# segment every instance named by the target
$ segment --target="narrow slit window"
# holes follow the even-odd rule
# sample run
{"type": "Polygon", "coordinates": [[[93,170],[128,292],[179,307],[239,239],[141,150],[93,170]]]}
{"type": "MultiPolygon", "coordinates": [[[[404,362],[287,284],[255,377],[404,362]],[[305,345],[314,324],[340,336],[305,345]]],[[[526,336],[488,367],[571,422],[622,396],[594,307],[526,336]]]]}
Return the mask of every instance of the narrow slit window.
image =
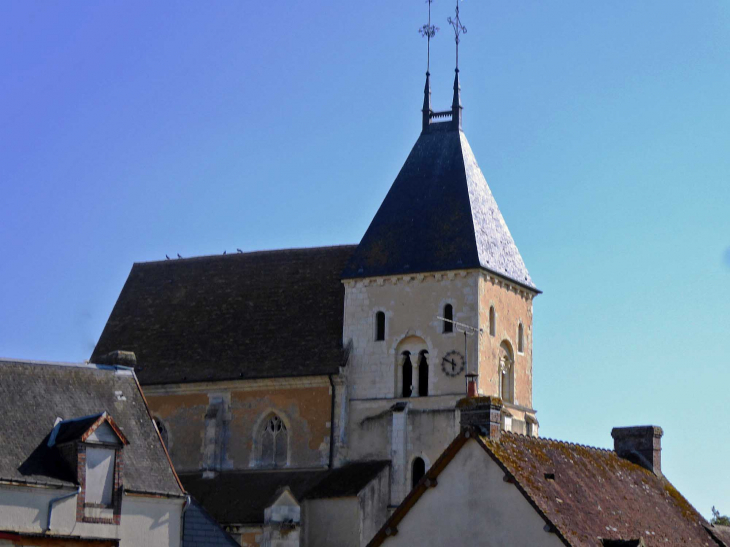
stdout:
{"type": "Polygon", "coordinates": [[[428,387],[429,367],[427,357],[428,352],[424,349],[420,354],[418,369],[419,383],[418,381],[419,389],[418,396],[428,396],[428,387]]]}
{"type": "Polygon", "coordinates": [[[494,307],[492,307],[494,306],[490,307],[489,316],[489,330],[490,336],[495,336],[496,334],[496,315],[494,307]]]}
{"type": "Polygon", "coordinates": [[[413,384],[413,368],[412,363],[410,357],[410,352],[404,352],[404,358],[402,376],[402,397],[410,397],[412,393],[413,389],[412,382],[413,384]]]}
{"type": "Polygon", "coordinates": [[[453,323],[449,322],[453,320],[453,306],[450,304],[446,304],[444,308],[443,315],[445,321],[443,321],[443,333],[453,333],[453,323]]]}
{"type": "Polygon", "coordinates": [[[376,332],[375,341],[385,341],[385,313],[379,310],[376,314],[376,332]]]}
{"type": "Polygon", "coordinates": [[[518,352],[523,354],[524,350],[524,328],[522,323],[520,323],[518,329],[518,352]]]}
{"type": "Polygon", "coordinates": [[[416,486],[425,474],[426,470],[425,466],[425,462],[422,458],[418,457],[413,461],[412,470],[412,488],[416,486]]]}

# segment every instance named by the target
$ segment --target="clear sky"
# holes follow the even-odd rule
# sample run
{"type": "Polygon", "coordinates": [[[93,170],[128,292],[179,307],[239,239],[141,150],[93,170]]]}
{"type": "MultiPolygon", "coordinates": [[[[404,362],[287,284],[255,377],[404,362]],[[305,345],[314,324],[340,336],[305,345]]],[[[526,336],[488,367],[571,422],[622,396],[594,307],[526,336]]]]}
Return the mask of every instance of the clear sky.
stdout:
{"type": "MultiPolygon", "coordinates": [[[[78,361],[88,358],[134,262],[216,253],[358,242],[419,134],[426,44],[416,31],[426,20],[425,0],[318,1],[314,2],[230,0],[193,1],[55,2],[0,0],[0,356],[78,361]]],[[[461,16],[468,29],[460,53],[465,132],[536,284],[544,291],[534,304],[534,397],[543,436],[610,448],[612,426],[654,424],[664,427],[663,471],[706,517],[712,505],[730,514],[730,214],[730,3],[726,0],[512,0],[465,0],[461,16]]],[[[450,106],[454,48],[446,17],[453,13],[452,0],[434,0],[434,22],[442,28],[432,44],[433,103],[436,110],[450,106]]]]}

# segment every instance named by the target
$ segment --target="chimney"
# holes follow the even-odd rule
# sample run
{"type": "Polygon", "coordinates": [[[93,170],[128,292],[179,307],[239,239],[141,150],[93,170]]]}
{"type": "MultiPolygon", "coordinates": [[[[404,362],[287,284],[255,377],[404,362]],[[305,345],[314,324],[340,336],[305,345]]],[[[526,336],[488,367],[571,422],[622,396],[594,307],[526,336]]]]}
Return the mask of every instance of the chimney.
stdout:
{"type": "Polygon", "coordinates": [[[663,434],[662,428],[657,426],[637,426],[635,427],[627,427],[613,428],[611,435],[614,440],[614,450],[618,456],[648,469],[658,476],[662,476],[661,467],[661,438],[663,434]]]}
{"type": "Polygon", "coordinates": [[[119,365],[134,368],[137,364],[136,356],[134,352],[130,351],[117,350],[106,354],[97,359],[97,364],[110,365],[119,365]]]}
{"type": "Polygon", "coordinates": [[[481,434],[493,440],[499,440],[501,427],[501,418],[502,400],[497,397],[474,396],[476,397],[466,397],[457,402],[456,406],[460,411],[460,416],[461,430],[479,428],[481,434]]]}

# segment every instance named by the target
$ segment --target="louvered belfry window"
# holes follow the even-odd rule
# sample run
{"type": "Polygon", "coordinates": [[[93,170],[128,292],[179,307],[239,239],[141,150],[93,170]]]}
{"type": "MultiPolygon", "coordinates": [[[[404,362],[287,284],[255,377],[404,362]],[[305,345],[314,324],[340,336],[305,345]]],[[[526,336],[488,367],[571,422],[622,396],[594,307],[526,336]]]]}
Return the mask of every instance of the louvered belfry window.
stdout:
{"type": "Polygon", "coordinates": [[[261,460],[263,465],[274,466],[278,467],[287,465],[288,439],[288,432],[286,426],[281,419],[277,415],[272,415],[265,420],[262,441],[262,455],[261,460]]]}

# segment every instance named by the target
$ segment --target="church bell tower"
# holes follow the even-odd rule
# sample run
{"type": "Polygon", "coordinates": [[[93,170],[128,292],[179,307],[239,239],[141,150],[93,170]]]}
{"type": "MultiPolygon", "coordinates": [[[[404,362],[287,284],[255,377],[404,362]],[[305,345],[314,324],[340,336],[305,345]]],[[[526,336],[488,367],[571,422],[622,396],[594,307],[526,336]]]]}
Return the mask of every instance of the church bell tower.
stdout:
{"type": "MultiPolygon", "coordinates": [[[[502,397],[504,404],[502,427],[524,434],[537,435],[537,422],[532,404],[532,300],[539,292],[532,280],[463,131],[461,93],[458,63],[458,43],[466,28],[462,25],[457,4],[456,17],[448,19],[456,35],[457,57],[451,109],[439,112],[431,109],[431,74],[428,66],[423,101],[421,134],[342,274],[345,291],[343,342],[351,349],[347,367],[348,442],[346,459],[392,459],[392,503],[400,503],[424,467],[428,468],[458,432],[457,401],[465,395],[467,374],[475,378],[478,394],[502,397]]],[[[430,40],[436,34],[430,19],[420,32],[430,40]]]]}

